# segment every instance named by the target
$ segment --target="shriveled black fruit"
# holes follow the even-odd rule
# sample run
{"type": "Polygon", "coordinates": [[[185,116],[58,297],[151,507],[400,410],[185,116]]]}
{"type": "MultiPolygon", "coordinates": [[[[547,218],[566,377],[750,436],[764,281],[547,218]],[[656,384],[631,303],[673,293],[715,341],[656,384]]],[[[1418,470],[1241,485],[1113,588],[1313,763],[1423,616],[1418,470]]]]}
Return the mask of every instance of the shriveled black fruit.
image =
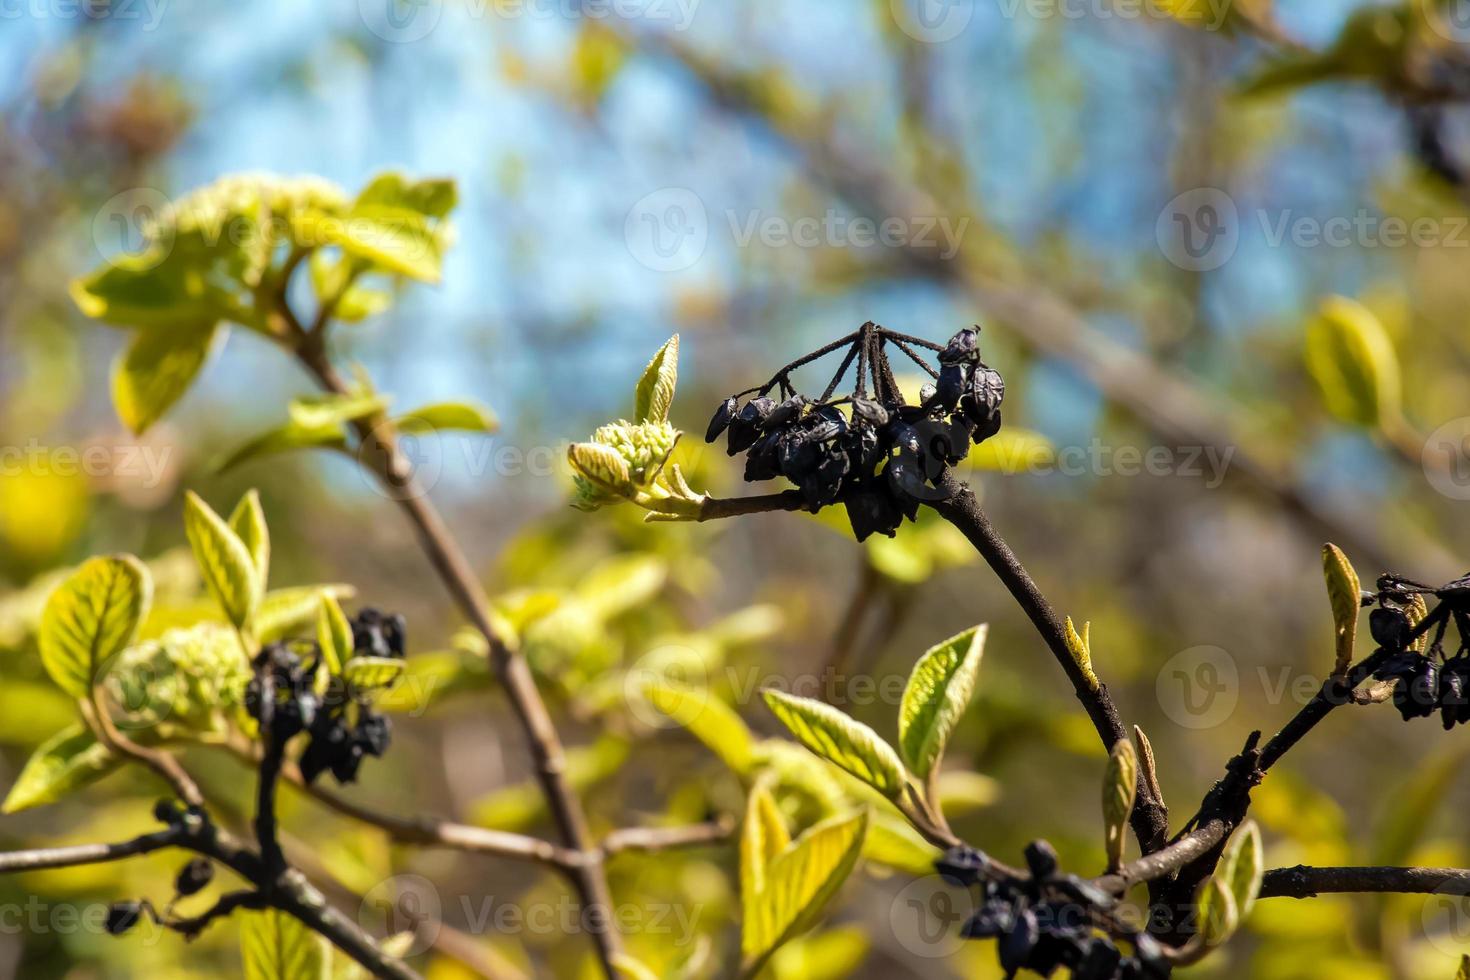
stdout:
{"type": "Polygon", "coordinates": [[[191,896],[201,891],[212,882],[214,874],[214,867],[210,861],[201,857],[196,857],[187,863],[180,871],[176,878],[175,885],[176,893],[181,897],[191,896]]]}
{"type": "Polygon", "coordinates": [[[727,451],[729,455],[734,456],[749,449],[760,436],[761,424],[769,416],[776,406],[774,400],[765,396],[759,396],[749,401],[728,425],[727,451]]]}
{"type": "Polygon", "coordinates": [[[973,328],[964,328],[951,337],[943,351],[939,355],[938,359],[942,365],[978,362],[978,331],[973,328]]]}
{"type": "Polygon", "coordinates": [[[964,887],[973,887],[981,881],[981,875],[989,865],[989,860],[983,853],[972,847],[961,844],[947,850],[935,863],[935,868],[943,878],[956,885],[964,887]]]}
{"type": "Polygon", "coordinates": [[[1024,850],[1024,856],[1029,870],[1034,877],[1040,879],[1047,879],[1054,875],[1058,868],[1058,856],[1056,851],[1048,842],[1039,840],[1027,845],[1024,850]]]}
{"type": "Polygon", "coordinates": [[[786,427],[799,420],[807,404],[807,400],[803,396],[795,395],[774,407],[771,411],[760,423],[762,431],[772,431],[786,427]]]}
{"type": "Polygon", "coordinates": [[[353,637],[354,653],[358,655],[385,658],[403,658],[406,653],[406,624],[402,614],[386,614],[371,608],[363,608],[351,621],[353,637]]]}
{"type": "Polygon", "coordinates": [[[722,403],[713,416],[706,432],[705,440],[708,444],[715,442],[719,437],[727,429],[734,418],[738,408],[738,400],[734,397],[729,397],[722,403]]]}
{"type": "Polygon", "coordinates": [[[947,413],[955,410],[967,386],[969,379],[969,365],[963,362],[946,364],[942,367],[933,398],[927,403],[947,413]]]}
{"type": "Polygon", "coordinates": [[[852,403],[854,415],[858,418],[876,427],[881,427],[887,424],[889,417],[888,411],[880,403],[864,398],[853,398],[852,403]]]}
{"type": "Polygon", "coordinates": [[[1010,973],[1016,972],[1025,966],[1037,944],[1039,937],[1039,930],[1035,911],[1030,908],[1020,909],[1015,915],[1009,930],[1001,937],[998,947],[999,958],[1002,969],[1010,973]]]}
{"type": "Polygon", "coordinates": [[[1407,646],[1408,637],[1412,630],[1412,626],[1406,613],[1401,609],[1385,606],[1373,610],[1369,617],[1370,632],[1376,642],[1383,648],[1394,651],[1401,651],[1407,646]]]}
{"type": "Polygon", "coordinates": [[[126,933],[136,925],[141,915],[142,908],[141,903],[134,901],[117,902],[109,907],[105,923],[105,929],[111,936],[120,936],[126,933]]]}
{"type": "Polygon", "coordinates": [[[159,822],[171,827],[177,827],[182,825],[184,818],[184,813],[177,801],[170,799],[162,799],[155,802],[152,813],[155,819],[159,822]]]}

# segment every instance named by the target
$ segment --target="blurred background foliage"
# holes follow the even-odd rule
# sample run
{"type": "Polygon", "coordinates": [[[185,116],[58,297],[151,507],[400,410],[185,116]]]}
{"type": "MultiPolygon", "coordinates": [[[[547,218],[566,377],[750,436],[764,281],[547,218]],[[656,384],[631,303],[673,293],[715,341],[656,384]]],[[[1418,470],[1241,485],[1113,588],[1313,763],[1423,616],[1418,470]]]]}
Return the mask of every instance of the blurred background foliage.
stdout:
{"type": "MultiPolygon", "coordinates": [[[[828,667],[895,689],[920,651],[978,621],[992,624],[976,702],[958,729],[947,764],[974,773],[955,830],[1001,857],[1044,835],[1079,869],[1101,864],[1096,802],[1103,753],[1029,625],[947,526],[927,521],[861,547],[820,519],[775,514],[717,526],[647,526],[629,506],[584,516],[571,510],[563,447],[620,414],[647,355],[677,330],[685,351],[673,422],[696,434],[719,398],[868,319],[938,340],[979,320],[986,359],[1006,374],[1012,452],[978,460],[966,476],[1061,612],[1092,621],[1093,660],[1125,714],[1150,734],[1178,824],[1254,727],[1274,730],[1331,667],[1333,630],[1318,565],[1322,540],[1341,543],[1367,580],[1386,568],[1438,581],[1462,569],[1470,543],[1462,501],[1429,476],[1418,452],[1425,434],[1466,414],[1466,203],[1424,147],[1422,63],[1459,58],[1412,18],[1426,8],[1327,0],[1240,4],[1223,31],[1119,13],[1123,5],[966,3],[963,30],[936,44],[904,2],[643,4],[627,21],[575,15],[577,5],[435,2],[386,13],[375,4],[94,4],[89,18],[44,1],[7,8],[0,44],[0,508],[0,781],[9,787],[32,750],[71,722],[70,705],[43,678],[32,639],[40,604],[61,571],[93,553],[127,549],[148,559],[161,588],[148,637],[210,614],[181,546],[183,488],[222,502],[258,485],[274,532],[276,586],[350,581],[356,600],[407,614],[420,698],[397,724],[398,747],[352,793],[388,812],[435,812],[506,829],[549,829],[505,705],[393,507],[340,458],[279,456],[215,475],[221,454],[273,423],[309,381],[242,330],[169,419],[136,439],[115,418],[106,377],[123,336],[88,325],[67,297],[66,282],[130,245],[129,207],[143,187],[172,198],[231,171],[310,172],[355,188],[386,167],[457,178],[462,200],[440,287],[404,287],[390,311],[339,333],[342,355],[362,362],[400,406],[469,397],[496,409],[498,435],[422,444],[439,464],[434,488],[552,697],[596,826],[689,822],[741,811],[740,783],[697,741],[630,708],[627,684],[652,662],[697,663],[758,734],[779,730],[753,693],[762,683],[822,683],[828,667]],[[820,218],[925,214],[967,221],[957,255],[911,248],[739,243],[750,218],[820,218]],[[671,188],[691,189],[707,213],[709,239],[695,262],[670,273],[646,267],[628,226],[643,199],[671,188]],[[1239,212],[1239,247],[1218,269],[1182,269],[1159,231],[1180,193],[1220,188],[1239,212]],[[1068,450],[1202,446],[1206,437],[1236,453],[1224,477],[1038,467],[1068,450]],[[1221,648],[1235,668],[1234,706],[1199,728],[1178,711],[1170,658],[1203,645],[1221,648]],[[1360,216],[1432,220],[1435,241],[1306,245],[1272,239],[1277,222],[1360,216]]],[[[1269,862],[1466,864],[1464,746],[1382,710],[1352,710],[1294,753],[1255,796],[1269,862]]],[[[556,931],[474,935],[480,903],[556,903],[562,883],[514,864],[405,848],[288,792],[289,850],[349,909],[395,874],[433,880],[450,930],[427,957],[432,979],[584,971],[585,950],[556,931]]],[[[67,910],[167,889],[174,861],[152,859],[0,879],[0,909],[39,908],[40,927],[0,920],[0,974],[29,978],[233,975],[239,968],[232,925],[186,949],[170,936],[122,943],[60,922],[67,910]]],[[[1193,973],[1267,978],[1451,976],[1456,956],[1434,905],[1408,897],[1263,902],[1236,943],[1193,973]]],[[[993,951],[975,942],[934,959],[902,912],[906,876],[866,873],[849,884],[822,930],[775,959],[778,977],[994,976],[993,951]]],[[[666,934],[633,933],[632,950],[660,971],[693,952],[728,950],[738,901],[730,846],[612,862],[617,901],[648,911],[670,902],[695,910],[699,943],[672,950],[666,934]]],[[[4,847],[119,839],[147,828],[159,786],[129,771],[55,806],[0,819],[4,847]]],[[[248,780],[229,755],[201,746],[186,756],[211,795],[246,813],[248,780]]],[[[687,439],[677,452],[701,489],[739,493],[737,467],[687,439]]],[[[887,731],[896,705],[851,696],[845,708],[887,731]]],[[[1459,119],[1449,111],[1435,135],[1466,158],[1459,119]]]]}

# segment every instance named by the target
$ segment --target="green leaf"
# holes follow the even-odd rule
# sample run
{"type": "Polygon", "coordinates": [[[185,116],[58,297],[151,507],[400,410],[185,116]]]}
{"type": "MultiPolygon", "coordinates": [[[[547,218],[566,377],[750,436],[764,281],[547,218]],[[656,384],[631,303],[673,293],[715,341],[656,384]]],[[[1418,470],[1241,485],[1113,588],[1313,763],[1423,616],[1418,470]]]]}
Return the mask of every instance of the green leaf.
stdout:
{"type": "Polygon", "coordinates": [[[754,740],[747,726],[735,711],[709,691],[655,680],[642,688],[643,696],[658,710],[683,727],[714,753],[738,776],[750,773],[753,761],[754,740]]]}
{"type": "Polygon", "coordinates": [[[63,730],[42,744],[30,758],[0,808],[0,812],[10,814],[54,802],[100,779],[121,766],[121,761],[95,739],[92,734],[80,725],[74,725],[63,730]]]}
{"type": "Polygon", "coordinates": [[[302,449],[328,449],[342,451],[347,450],[347,442],[340,425],[330,425],[319,427],[307,427],[292,423],[261,434],[212,464],[213,473],[222,474],[245,462],[259,458],[302,449]]]}
{"type": "Polygon", "coordinates": [[[423,406],[395,419],[394,424],[399,431],[410,434],[431,434],[436,432],[455,431],[489,434],[499,431],[499,423],[494,414],[488,409],[478,405],[462,402],[448,402],[423,406]]]}
{"type": "Polygon", "coordinates": [[[351,685],[359,691],[372,692],[387,688],[396,682],[405,669],[405,663],[402,659],[378,657],[360,656],[348,660],[343,668],[343,675],[351,685]]]}
{"type": "Polygon", "coordinates": [[[891,812],[873,810],[862,854],[865,860],[919,877],[933,874],[935,861],[940,857],[942,852],[924,839],[902,818],[891,812]]]}
{"type": "Polygon", "coordinates": [[[1223,855],[1215,876],[1220,879],[1231,894],[1240,921],[1244,921],[1252,910],[1259,894],[1265,871],[1263,846],[1259,826],[1252,820],[1248,820],[1240,826],[1232,838],[1223,855]]]}
{"type": "Polygon", "coordinates": [[[356,202],[356,207],[384,206],[407,209],[431,218],[442,219],[447,217],[458,204],[456,182],[451,179],[431,179],[413,180],[398,172],[386,172],[375,177],[360,193],[356,202]]]}
{"type": "Polygon", "coordinates": [[[288,410],[291,422],[302,429],[319,430],[331,427],[337,429],[346,424],[368,418],[387,409],[389,403],[386,397],[370,392],[358,392],[346,394],[327,394],[296,399],[291,402],[288,410]]]}
{"type": "Polygon", "coordinates": [[[352,658],[354,646],[352,628],[338,602],[331,595],[321,594],[317,630],[317,638],[326,666],[332,675],[342,675],[344,667],[352,658]]]}
{"type": "Polygon", "coordinates": [[[409,209],[371,202],[355,206],[344,218],[326,217],[312,220],[311,227],[319,232],[318,238],[325,244],[336,245],[345,253],[367,262],[382,271],[429,283],[439,283],[445,242],[438,229],[422,214],[409,209]]]}
{"type": "Polygon", "coordinates": [[[1323,546],[1322,556],[1324,572],[1334,623],[1336,657],[1333,676],[1344,675],[1353,662],[1358,619],[1361,606],[1361,585],[1356,571],[1344,553],[1335,545],[1328,543],[1323,546]]]}
{"type": "Polygon", "coordinates": [[[568,459],[577,473],[601,491],[619,497],[631,496],[636,493],[628,465],[621,454],[611,447],[598,443],[576,443],[568,447],[568,459]]]}
{"type": "Polygon", "coordinates": [[[1123,739],[1116,743],[1110,755],[1103,786],[1102,804],[1105,821],[1105,840],[1109,872],[1121,866],[1128,822],[1135,802],[1138,767],[1137,753],[1130,741],[1123,739]]]}
{"type": "Polygon", "coordinates": [[[816,700],[799,697],[775,690],[765,690],[762,695],[770,709],[807,748],[877,790],[890,799],[896,799],[902,794],[906,781],[902,764],[893,748],[867,726],[849,717],[839,710],[816,700]]]}
{"type": "Polygon", "coordinates": [[[742,828],[740,852],[740,875],[742,895],[758,896],[764,891],[766,867],[790,845],[791,839],[785,820],[765,784],[757,784],[748,795],[746,813],[742,828]]]}
{"type": "Polygon", "coordinates": [[[1401,413],[1401,378],[1399,365],[1391,340],[1375,315],[1360,303],[1340,296],[1326,299],[1307,328],[1305,354],[1307,367],[1319,388],[1329,411],[1344,422],[1370,428],[1397,423],[1401,413]]]}
{"type": "Polygon", "coordinates": [[[853,815],[831,819],[809,829],[765,866],[763,887],[753,894],[742,888],[742,935],[743,975],[752,977],[777,948],[809,926],[851,873],[862,850],[869,819],[866,808],[853,815]]]}
{"type": "Polygon", "coordinates": [[[152,580],[145,566],[130,555],[91,558],[51,593],[43,610],[39,626],[38,641],[42,662],[50,676],[64,691],[78,698],[86,698],[106,671],[110,661],[132,643],[151,602],[152,580]]]}
{"type": "Polygon", "coordinates": [[[913,668],[902,697],[898,722],[899,746],[904,762],[921,781],[937,766],[955,726],[969,704],[984,649],[987,627],[983,624],[965,631],[929,649],[913,668]]]}
{"type": "Polygon", "coordinates": [[[625,953],[618,953],[612,959],[612,964],[619,976],[631,980],[659,980],[658,974],[635,958],[625,953]]]}
{"type": "Polygon", "coordinates": [[[115,362],[112,377],[112,397],[120,418],[134,434],[142,434],[164,415],[186,393],[214,350],[227,333],[212,321],[205,324],[136,331],[128,346],[115,362]]]}
{"type": "Polygon", "coordinates": [[[210,590],[220,603],[231,623],[242,629],[249,623],[261,599],[263,590],[250,552],[237,534],[196,494],[190,491],[186,494],[184,522],[186,533],[197,563],[210,590]]]}
{"type": "Polygon", "coordinates": [[[1199,936],[1207,948],[1221,945],[1231,939],[1239,924],[1239,913],[1229,888],[1217,877],[1212,877],[1202,889],[1197,906],[1199,936]]]}
{"type": "Polygon", "coordinates": [[[88,275],[71,281],[69,292],[74,302],[84,315],[116,325],[149,329],[196,328],[202,323],[212,323],[222,318],[229,306],[227,294],[208,281],[195,256],[178,249],[164,255],[152,250],[135,256],[122,256],[110,261],[88,275]]]}
{"type": "Polygon", "coordinates": [[[258,492],[252,489],[243,496],[230,516],[228,523],[231,530],[238,536],[250,555],[262,592],[268,582],[270,559],[270,542],[268,528],[258,492]]]}
{"type": "Polygon", "coordinates": [[[299,635],[312,627],[317,620],[322,598],[328,596],[336,600],[351,598],[355,593],[354,587],[346,584],[293,587],[275,590],[265,594],[257,610],[253,626],[256,639],[261,643],[268,643],[299,635]]]}
{"type": "Polygon", "coordinates": [[[330,950],[325,939],[288,914],[275,909],[240,913],[240,927],[244,980],[327,980],[330,973],[330,950]]]}
{"type": "Polygon", "coordinates": [[[679,335],[675,333],[659,350],[646,367],[636,387],[635,402],[635,416],[640,422],[667,423],[676,388],[679,347],[679,335]]]}

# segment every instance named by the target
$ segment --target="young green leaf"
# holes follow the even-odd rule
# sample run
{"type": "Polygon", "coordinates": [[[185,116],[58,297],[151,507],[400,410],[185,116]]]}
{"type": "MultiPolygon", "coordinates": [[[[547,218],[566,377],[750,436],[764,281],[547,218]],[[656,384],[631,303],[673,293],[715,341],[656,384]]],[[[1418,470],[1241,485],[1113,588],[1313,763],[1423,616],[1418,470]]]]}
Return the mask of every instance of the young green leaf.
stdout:
{"type": "Polygon", "coordinates": [[[1097,691],[1100,685],[1092,665],[1090,649],[1090,622],[1084,622],[1080,634],[1069,616],[1065,624],[1066,640],[1069,651],[1084,677],[1091,690],[1097,691]]]}
{"type": "Polygon", "coordinates": [[[240,930],[244,980],[326,980],[330,975],[330,950],[324,938],[287,913],[272,909],[240,914],[240,930]]]}
{"type": "Polygon", "coordinates": [[[69,289],[71,298],[85,316],[115,325],[155,330],[192,329],[203,323],[217,321],[228,306],[228,295],[205,277],[196,257],[178,248],[165,254],[151,249],[140,254],[119,256],[107,262],[88,275],[72,280],[69,289]]]}
{"type": "Polygon", "coordinates": [[[1343,421],[1369,428],[1398,422],[1401,404],[1401,376],[1399,364],[1391,340],[1376,316],[1362,304],[1342,296],[1332,296],[1325,300],[1307,328],[1305,355],[1308,369],[1319,388],[1329,411],[1343,421]]]}
{"type": "Polygon", "coordinates": [[[1344,553],[1335,545],[1328,543],[1323,546],[1322,555],[1324,572],[1334,623],[1336,658],[1333,672],[1334,676],[1344,675],[1352,664],[1360,609],[1361,585],[1356,571],[1344,553]]]}
{"type": "Polygon", "coordinates": [[[450,402],[422,406],[394,419],[394,425],[400,432],[410,434],[432,434],[437,432],[456,431],[489,434],[499,431],[499,423],[493,412],[482,406],[464,402],[450,402]]]}
{"type": "Polygon", "coordinates": [[[325,664],[332,675],[341,675],[345,666],[352,658],[354,644],[351,626],[336,599],[327,594],[321,594],[317,629],[317,638],[325,664]]]}
{"type": "Polygon", "coordinates": [[[759,783],[749,792],[745,819],[742,825],[740,856],[740,878],[742,895],[756,899],[763,894],[765,887],[765,870],[770,863],[789,846],[791,840],[784,818],[765,784],[759,783]]]}
{"type": "Polygon", "coordinates": [[[1200,938],[1207,948],[1219,946],[1231,939],[1239,924],[1239,914],[1234,898],[1226,884],[1217,877],[1212,877],[1202,889],[1197,905],[1197,919],[1200,938]]]}
{"type": "Polygon", "coordinates": [[[346,584],[290,587],[271,591],[265,594],[257,610],[253,623],[255,638],[262,643],[269,643],[298,635],[312,628],[317,621],[322,597],[329,596],[337,600],[347,599],[355,596],[355,588],[346,584]]]}
{"type": "Polygon", "coordinates": [[[1115,870],[1121,865],[1128,823],[1135,802],[1138,768],[1137,754],[1131,742],[1123,738],[1116,743],[1110,755],[1103,786],[1102,804],[1105,821],[1105,843],[1109,871],[1115,870]]]}
{"type": "Polygon", "coordinates": [[[1157,777],[1157,770],[1155,756],[1150,741],[1141,727],[1134,725],[1133,732],[1139,757],[1139,762],[1145,785],[1151,792],[1155,799],[1162,800],[1163,796],[1162,790],[1157,777]]]}
{"type": "Polygon", "coordinates": [[[415,180],[397,172],[386,172],[373,178],[358,195],[354,207],[384,206],[407,209],[429,218],[444,219],[456,207],[458,200],[456,183],[453,179],[435,178],[415,180]]]}
{"type": "Polygon", "coordinates": [[[612,959],[612,964],[619,976],[627,980],[659,980],[658,974],[635,958],[625,953],[618,953],[612,959]]]}
{"type": "Polygon", "coordinates": [[[227,331],[220,330],[213,321],[202,325],[137,330],[126,350],[115,361],[112,376],[112,396],[119,417],[132,432],[141,435],[167,412],[188,390],[227,331]]]}
{"type": "Polygon", "coordinates": [[[302,449],[327,449],[341,452],[347,450],[347,440],[340,425],[334,424],[317,427],[305,427],[293,422],[261,434],[219,458],[210,465],[212,472],[222,474],[248,461],[264,457],[302,449]]]}
{"type": "Polygon", "coordinates": [[[209,588],[221,605],[228,619],[238,628],[244,628],[250,621],[261,599],[263,591],[251,553],[244,543],[225,521],[191,490],[186,496],[184,521],[186,533],[197,563],[209,588]]]}
{"type": "Polygon", "coordinates": [[[442,258],[446,243],[439,230],[421,214],[405,208],[369,202],[355,206],[345,220],[316,222],[313,226],[321,228],[321,237],[326,244],[337,245],[346,253],[372,264],[382,271],[429,283],[437,283],[441,280],[442,258]]]}
{"type": "Polygon", "coordinates": [[[44,607],[39,624],[38,643],[41,659],[49,675],[66,693],[78,698],[86,698],[106,671],[110,661],[132,643],[151,602],[152,580],[145,566],[130,555],[91,558],[52,592],[44,607]]]}
{"type": "Polygon", "coordinates": [[[270,541],[268,528],[258,492],[252,489],[243,496],[230,516],[228,523],[230,528],[239,538],[249,553],[263,593],[268,580],[270,557],[270,541]]]}
{"type": "Polygon", "coordinates": [[[677,367],[680,339],[676,333],[659,350],[646,367],[636,387],[635,402],[635,417],[638,421],[660,423],[667,422],[675,392],[677,380],[677,367]]]}
{"type": "Polygon", "coordinates": [[[10,814],[57,801],[119,768],[121,760],[98,742],[91,732],[78,724],[63,730],[38,747],[27,762],[0,808],[0,812],[10,814]]]}
{"type": "Polygon", "coordinates": [[[1244,921],[1252,910],[1257,899],[1263,880],[1265,868],[1263,847],[1259,828],[1254,821],[1247,821],[1238,828],[1227,847],[1216,873],[1232,896],[1240,921],[1244,921]]]}
{"type": "Polygon", "coordinates": [[[568,449],[568,459],[575,471],[598,490],[616,497],[632,496],[636,491],[627,462],[618,451],[608,446],[596,442],[572,444],[568,449]]]}
{"type": "Polygon", "coordinates": [[[922,780],[937,766],[955,726],[969,703],[982,657],[988,628],[983,624],[965,631],[929,649],[916,664],[908,680],[901,702],[898,724],[899,748],[910,771],[922,780]]]}
{"type": "Polygon", "coordinates": [[[339,430],[345,424],[368,418],[387,409],[388,401],[386,397],[370,392],[357,392],[345,394],[325,394],[295,399],[290,404],[288,410],[290,421],[303,429],[314,430],[330,427],[339,430]]]}
{"type": "Polygon", "coordinates": [[[654,681],[643,685],[642,695],[655,708],[683,727],[714,753],[737,775],[746,775],[751,771],[754,740],[747,726],[734,710],[710,691],[662,681],[654,681]]]}
{"type": "Polygon", "coordinates": [[[839,710],[822,702],[769,689],[762,693],[767,705],[800,742],[813,752],[869,785],[890,799],[897,799],[902,793],[907,781],[902,764],[895,750],[869,727],[849,717],[839,710]]]}
{"type": "Polygon", "coordinates": [[[343,668],[343,674],[349,683],[359,691],[371,693],[388,687],[396,682],[406,668],[403,659],[359,656],[348,660],[343,668]]]}
{"type": "Polygon", "coordinates": [[[742,947],[744,976],[754,976],[775,950],[811,924],[852,871],[861,852],[870,818],[865,809],[853,815],[834,818],[810,828],[765,867],[764,886],[756,896],[743,895],[742,947]]]}

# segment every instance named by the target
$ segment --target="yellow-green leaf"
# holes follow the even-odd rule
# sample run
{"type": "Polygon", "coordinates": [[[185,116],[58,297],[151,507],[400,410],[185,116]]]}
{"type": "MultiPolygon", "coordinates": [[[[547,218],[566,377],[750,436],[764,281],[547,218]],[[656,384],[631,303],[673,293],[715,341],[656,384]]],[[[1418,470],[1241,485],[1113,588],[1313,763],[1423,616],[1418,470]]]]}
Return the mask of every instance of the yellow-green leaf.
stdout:
{"type": "Polygon", "coordinates": [[[822,702],[767,689],[762,695],[772,711],[802,744],[815,753],[892,799],[896,799],[902,794],[906,781],[902,763],[894,749],[869,727],[849,717],[839,710],[822,702]]]}
{"type": "Polygon", "coordinates": [[[261,599],[263,591],[250,551],[230,526],[191,490],[186,496],[184,521],[186,533],[197,563],[210,590],[220,603],[227,617],[236,627],[243,628],[249,623],[261,599]]]}
{"type": "Polygon", "coordinates": [[[659,980],[658,974],[635,958],[625,953],[619,953],[613,957],[612,964],[619,976],[631,980],[659,980]]]}
{"type": "Polygon", "coordinates": [[[115,360],[112,376],[112,396],[119,418],[135,434],[142,434],[165,414],[188,390],[226,332],[212,322],[200,325],[137,330],[126,350],[115,360]]]}
{"type": "Polygon", "coordinates": [[[864,809],[856,814],[832,819],[812,827],[766,866],[764,887],[755,896],[743,895],[742,950],[745,976],[752,976],[777,948],[810,925],[850,874],[861,852],[868,825],[868,811],[864,809]]]}
{"type": "Polygon", "coordinates": [[[7,795],[0,812],[10,814],[54,802],[108,774],[120,766],[121,761],[79,724],[63,730],[36,749],[7,795]]]}
{"type": "Polygon", "coordinates": [[[320,228],[323,242],[339,246],[346,253],[367,261],[386,273],[397,274],[428,283],[440,282],[442,257],[446,245],[443,233],[421,214],[409,209],[376,203],[364,203],[355,206],[350,214],[341,220],[330,219],[313,221],[313,228],[320,228]]]}
{"type": "Polygon", "coordinates": [[[1243,922],[1254,907],[1263,881],[1265,871],[1263,846],[1260,831],[1255,821],[1247,821],[1238,828],[1227,846],[1216,873],[1232,896],[1239,920],[1243,922]]]}
{"type": "Polygon", "coordinates": [[[311,628],[317,621],[321,600],[325,595],[337,600],[352,598],[356,590],[348,584],[323,585],[291,587],[271,591],[265,594],[257,610],[254,622],[254,635],[259,642],[268,643],[301,634],[311,628]]]}
{"type": "Polygon", "coordinates": [[[988,628],[982,624],[965,631],[929,649],[913,668],[902,697],[898,722],[899,748],[910,771],[922,780],[937,766],[956,724],[970,702],[982,656],[988,628]]]}
{"type": "Polygon", "coordinates": [[[405,665],[403,660],[395,658],[372,657],[360,656],[348,660],[343,669],[343,675],[354,688],[366,692],[376,691],[392,685],[404,671],[405,665]]]}
{"type": "Polygon", "coordinates": [[[889,811],[873,810],[862,854],[866,861],[884,866],[903,873],[921,877],[932,874],[934,870],[934,863],[941,855],[941,851],[921,837],[906,820],[889,811]]]}
{"type": "Polygon", "coordinates": [[[1092,691],[1097,691],[1100,683],[1093,669],[1090,650],[1090,622],[1085,622],[1080,633],[1075,627],[1070,617],[1067,617],[1065,625],[1066,640],[1069,651],[1092,691]]]}
{"type": "Polygon", "coordinates": [[[1201,891],[1197,910],[1200,937],[1206,947],[1218,946],[1229,940],[1239,925],[1239,914],[1234,899],[1228,887],[1217,877],[1212,877],[1201,891]]]}
{"type": "Polygon", "coordinates": [[[1109,871],[1114,870],[1121,865],[1128,823],[1135,801],[1138,769],[1137,754],[1131,742],[1123,738],[1116,743],[1109,757],[1103,788],[1102,802],[1105,821],[1105,842],[1109,871]]]}
{"type": "Polygon", "coordinates": [[[759,896],[765,888],[765,872],[768,865],[789,846],[791,839],[783,816],[766,786],[762,783],[753,787],[748,796],[746,814],[742,827],[740,858],[740,872],[742,895],[759,896]]]}
{"type": "Polygon", "coordinates": [[[667,423],[676,388],[680,337],[676,333],[659,350],[646,367],[636,387],[635,404],[635,417],[639,422],[667,423]]]}
{"type": "Polygon", "coordinates": [[[268,528],[258,492],[252,489],[243,496],[230,516],[228,523],[249,553],[263,593],[268,580],[270,559],[270,541],[268,528]]]}
{"type": "Polygon", "coordinates": [[[273,909],[239,914],[244,980],[327,980],[330,973],[330,951],[326,939],[286,913],[273,909]]]}
{"type": "Polygon", "coordinates": [[[1390,338],[1376,316],[1362,304],[1342,296],[1332,296],[1325,300],[1307,328],[1305,354],[1307,367],[1319,388],[1329,411],[1343,421],[1370,428],[1394,423],[1399,419],[1401,400],[1401,377],[1399,364],[1390,338]]]}
{"type": "Polygon", "coordinates": [[[578,473],[600,490],[617,496],[628,496],[636,493],[627,462],[615,449],[600,443],[576,443],[568,448],[568,460],[578,473]]]}
{"type": "Polygon", "coordinates": [[[352,628],[338,602],[331,595],[321,594],[317,628],[317,639],[326,665],[331,674],[338,675],[342,673],[345,665],[351,660],[354,646],[352,628]]]}
{"type": "Polygon", "coordinates": [[[465,402],[450,402],[422,406],[394,419],[395,426],[401,433],[416,434],[432,434],[438,432],[455,431],[491,434],[499,430],[499,423],[493,412],[482,406],[465,402]]]}
{"type": "Polygon", "coordinates": [[[39,626],[38,641],[42,662],[50,676],[66,693],[85,699],[106,671],[110,661],[132,643],[151,602],[152,580],[145,566],[130,555],[91,558],[52,592],[43,610],[39,626]]]}
{"type": "Polygon", "coordinates": [[[385,397],[371,392],[357,392],[344,394],[325,394],[295,399],[290,403],[288,411],[291,422],[305,430],[318,430],[328,428],[338,429],[344,424],[364,419],[386,410],[389,402],[385,397]]]}
{"type": "Polygon", "coordinates": [[[714,753],[737,775],[747,775],[752,767],[753,738],[747,726],[731,707],[707,690],[656,680],[643,686],[643,696],[658,710],[683,727],[714,753]]]}
{"type": "Polygon", "coordinates": [[[1352,663],[1361,601],[1361,589],[1359,577],[1345,554],[1335,544],[1324,544],[1322,553],[1324,574],[1334,623],[1335,645],[1334,677],[1344,675],[1352,663]]]}

